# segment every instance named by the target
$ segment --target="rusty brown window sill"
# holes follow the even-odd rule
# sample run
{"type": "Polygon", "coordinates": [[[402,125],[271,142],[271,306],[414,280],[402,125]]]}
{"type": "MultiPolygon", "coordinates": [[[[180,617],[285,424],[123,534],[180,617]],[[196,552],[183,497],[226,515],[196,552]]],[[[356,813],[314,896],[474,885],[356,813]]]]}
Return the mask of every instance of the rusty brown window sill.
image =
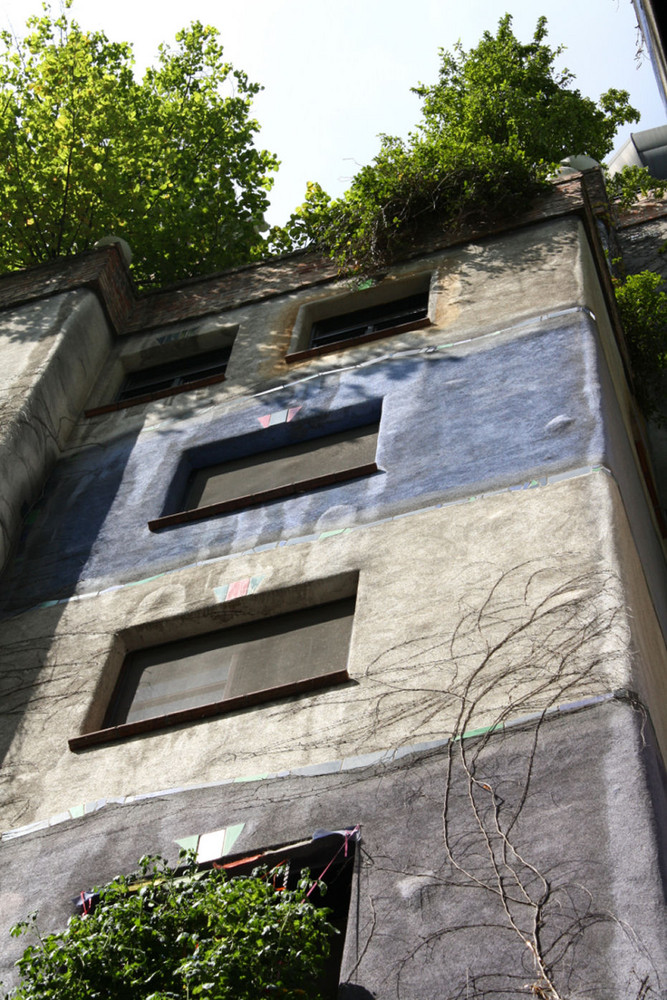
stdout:
{"type": "Polygon", "coordinates": [[[274,687],[229,698],[221,701],[183,710],[165,715],[136,721],[86,733],[70,738],[68,742],[70,750],[76,751],[99,745],[118,741],[134,736],[233,712],[259,704],[326,687],[344,683],[350,680],[347,670],[341,670],[330,673],[303,679],[274,687]]]}
{"type": "Polygon", "coordinates": [[[154,532],[173,526],[191,522],[242,509],[275,500],[306,493],[318,488],[366,476],[378,471],[377,463],[373,462],[364,465],[261,491],[256,493],[234,498],[205,506],[177,512],[154,519],[148,522],[149,529],[154,532]]]}
{"type": "Polygon", "coordinates": [[[339,351],[388,337],[395,336],[412,331],[426,328],[431,325],[431,321],[427,318],[383,330],[348,339],[342,340],[329,344],[290,353],[285,356],[285,362],[294,363],[314,357],[339,351]]]}
{"type": "Polygon", "coordinates": [[[218,374],[195,380],[184,384],[150,392],[135,396],[129,399],[114,402],[91,408],[84,411],[84,417],[91,417],[112,412],[179,394],[192,390],[223,382],[225,378],[225,374],[218,374]]]}

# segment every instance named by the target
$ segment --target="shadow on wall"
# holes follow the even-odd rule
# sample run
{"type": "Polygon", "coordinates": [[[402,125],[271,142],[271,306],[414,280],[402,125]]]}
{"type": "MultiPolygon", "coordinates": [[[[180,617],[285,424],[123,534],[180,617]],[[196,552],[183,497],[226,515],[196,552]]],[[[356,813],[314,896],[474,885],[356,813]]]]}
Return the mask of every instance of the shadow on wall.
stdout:
{"type": "MultiPolygon", "coordinates": [[[[521,314],[542,309],[545,281],[555,286],[564,267],[571,268],[573,251],[577,244],[579,220],[556,219],[514,232],[484,236],[464,246],[433,250],[433,257],[424,257],[420,263],[462,278],[466,286],[463,301],[469,305],[485,299],[489,313],[485,322],[493,323],[502,315],[508,321],[509,315],[503,305],[506,289],[514,304],[519,301],[521,314]],[[540,292],[533,291],[537,274],[541,277],[540,292]]],[[[301,363],[284,365],[285,354],[289,351],[292,334],[301,307],[308,303],[305,298],[294,301],[285,300],[270,330],[264,329],[260,341],[256,332],[241,325],[235,344],[246,357],[246,365],[233,366],[233,385],[251,392],[257,387],[258,379],[280,383],[312,377],[316,370],[336,369],[348,365],[360,365],[407,350],[424,348],[442,338],[446,327],[438,334],[438,326],[379,339],[360,347],[332,344],[332,353],[301,363]]],[[[372,278],[357,276],[312,290],[318,303],[335,300],[365,288],[376,278],[380,282],[386,275],[382,273],[372,278]]],[[[398,367],[389,372],[389,378],[397,382],[405,379],[405,371],[398,367]]]]}
{"type": "Polygon", "coordinates": [[[25,352],[29,345],[36,345],[42,341],[47,333],[58,334],[58,320],[61,316],[62,307],[65,300],[69,301],[72,293],[42,299],[6,308],[0,314],[0,341],[4,364],[5,352],[15,345],[20,348],[22,358],[26,361],[26,368],[34,368],[33,363],[28,364],[25,352]]]}
{"type": "Polygon", "coordinates": [[[0,313],[0,471],[0,560],[4,560],[20,532],[22,519],[35,501],[73,428],[90,387],[106,357],[110,344],[109,327],[99,302],[88,289],[80,289],[0,313]]]}
{"type": "Polygon", "coordinates": [[[430,504],[472,496],[487,490],[516,487],[525,481],[604,461],[604,440],[595,391],[597,371],[591,321],[576,316],[563,324],[526,329],[518,339],[486,343],[465,353],[439,351],[330,375],[252,401],[250,405],[214,408],[185,413],[137,439],[137,431],[97,449],[91,448],[58,465],[25,547],[5,583],[10,592],[2,607],[16,610],[72,594],[77,586],[96,591],[116,584],[144,578],[202,559],[392,516],[430,504]],[[148,522],[176,509],[173,492],[183,488],[179,471],[180,456],[198,456],[193,467],[242,457],[237,450],[244,441],[253,454],[310,437],[325,418],[331,430],[344,431],[349,407],[362,408],[383,401],[377,456],[379,473],[306,491],[290,498],[251,505],[241,510],[149,533],[148,522]],[[404,379],[404,391],[394,391],[396,378],[404,379]]]}
{"type": "Polygon", "coordinates": [[[86,395],[106,355],[110,342],[107,322],[99,302],[88,289],[80,288],[64,294],[57,295],[0,312],[0,351],[2,355],[2,367],[0,371],[0,408],[8,405],[17,410],[25,406],[27,396],[47,372],[56,391],[86,395]]]}
{"type": "MultiPolygon", "coordinates": [[[[136,443],[138,430],[106,445],[102,462],[97,447],[58,463],[47,483],[43,496],[28,514],[16,557],[8,567],[0,584],[0,611],[23,610],[47,602],[71,596],[118,493],[127,463],[136,443]]],[[[119,536],[117,546],[123,546],[123,539],[119,536]]]]}
{"type": "Polygon", "coordinates": [[[33,615],[25,628],[17,627],[15,633],[3,645],[0,658],[0,704],[2,708],[0,719],[0,806],[4,817],[12,816],[11,826],[19,826],[29,804],[20,791],[20,777],[25,771],[25,761],[20,753],[12,760],[8,755],[26,712],[37,709],[42,717],[44,725],[53,729],[59,725],[59,710],[64,699],[77,696],[77,686],[81,681],[76,662],[56,662],[52,655],[53,640],[64,610],[63,605],[46,608],[36,619],[33,615]],[[44,696],[45,690],[57,674],[60,694],[44,696]]]}
{"type": "MultiPolygon", "coordinates": [[[[40,615],[31,615],[24,628],[19,617],[9,624],[0,659],[0,703],[3,709],[0,724],[0,798],[4,803],[11,802],[16,789],[11,786],[16,776],[12,761],[5,759],[26,711],[38,709],[47,728],[57,727],[59,709],[62,701],[77,697],[77,688],[82,682],[77,663],[77,650],[64,661],[52,657],[53,639],[65,607],[55,602],[72,594],[118,491],[127,461],[135,443],[135,434],[127,436],[109,446],[105,463],[100,465],[97,449],[93,450],[82,463],[64,460],[57,465],[47,485],[43,500],[33,507],[26,519],[18,553],[0,580],[0,607],[1,611],[41,606],[40,615]],[[99,488],[91,492],[88,488],[94,480],[99,488]],[[67,497],[65,510],[60,509],[63,496],[67,497]],[[48,687],[49,697],[43,697],[48,687]]],[[[91,606],[90,619],[79,626],[91,639],[96,632],[94,611],[91,606]]]]}
{"type": "Polygon", "coordinates": [[[570,224],[560,219],[554,219],[547,223],[543,223],[500,236],[490,236],[479,239],[459,251],[465,269],[479,273],[474,280],[502,279],[515,288],[522,275],[529,284],[538,272],[551,273],[554,280],[563,266],[563,255],[572,254],[577,240],[576,230],[580,220],[571,220],[570,224]]]}
{"type": "MultiPolygon", "coordinates": [[[[140,428],[102,446],[87,449],[61,461],[49,480],[42,501],[31,510],[17,556],[5,573],[0,595],[0,612],[16,612],[73,595],[84,580],[88,589],[96,590],[160,572],[214,553],[273,539],[284,530],[301,533],[335,502],[332,497],[341,493],[357,500],[355,507],[363,506],[357,496],[367,480],[315,489],[287,504],[283,499],[261,504],[247,511],[156,534],[147,531],[148,520],[159,515],[174,492],[180,496],[186,486],[178,472],[186,456],[202,452],[197,465],[234,458],[250,436],[253,450],[270,450],[314,434],[324,419],[327,431],[346,430],[357,408],[369,421],[378,417],[383,388],[366,372],[355,378],[353,390],[326,380],[317,395],[301,386],[297,392],[281,392],[236,413],[222,409],[199,411],[140,436],[140,428]],[[263,416],[290,412],[292,405],[296,419],[263,426],[263,416]],[[270,539],[257,535],[264,525],[270,517],[270,539]]],[[[402,362],[402,377],[412,379],[419,368],[417,361],[402,362]]]]}

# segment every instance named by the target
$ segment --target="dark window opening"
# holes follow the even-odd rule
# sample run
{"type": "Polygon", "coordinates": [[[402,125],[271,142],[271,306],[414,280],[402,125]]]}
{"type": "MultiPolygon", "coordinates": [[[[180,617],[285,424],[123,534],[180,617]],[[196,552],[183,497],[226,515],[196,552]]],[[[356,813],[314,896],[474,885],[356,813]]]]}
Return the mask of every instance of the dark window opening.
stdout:
{"type": "Polygon", "coordinates": [[[221,866],[233,876],[249,876],[257,867],[266,867],[270,873],[278,870],[286,888],[295,888],[304,870],[308,869],[313,882],[322,881],[327,886],[324,895],[316,886],[308,897],[313,904],[330,910],[329,921],[338,932],[331,941],[331,952],[315,988],[325,1000],[336,1000],[349,913],[356,848],[360,835],[359,826],[333,832],[324,830],[316,830],[311,841],[268,850],[248,858],[226,859],[221,866]]]}
{"type": "Polygon", "coordinates": [[[114,401],[84,410],[85,417],[91,417],[146,403],[194,389],[222,382],[224,379],[232,348],[233,332],[230,336],[230,342],[219,348],[203,353],[196,353],[164,363],[143,368],[127,373],[114,401]]]}
{"type": "Polygon", "coordinates": [[[367,475],[378,470],[375,460],[379,427],[378,422],[326,435],[194,470],[188,484],[182,510],[162,516],[149,522],[149,529],[155,530],[295,495],[367,475]]]}
{"type": "Polygon", "coordinates": [[[134,651],[127,655],[100,730],[69,739],[70,749],[75,750],[141,733],[242,709],[271,700],[306,692],[348,681],[347,663],[356,597],[344,599],[221,630],[134,651]]]}
{"type": "Polygon", "coordinates": [[[180,359],[128,373],[116,398],[117,403],[152,393],[189,384],[216,375],[224,375],[231,352],[231,344],[216,350],[180,359]]]}
{"type": "Polygon", "coordinates": [[[310,348],[325,347],[329,345],[375,334],[426,319],[428,311],[428,290],[399,299],[314,322],[311,329],[310,348]]]}

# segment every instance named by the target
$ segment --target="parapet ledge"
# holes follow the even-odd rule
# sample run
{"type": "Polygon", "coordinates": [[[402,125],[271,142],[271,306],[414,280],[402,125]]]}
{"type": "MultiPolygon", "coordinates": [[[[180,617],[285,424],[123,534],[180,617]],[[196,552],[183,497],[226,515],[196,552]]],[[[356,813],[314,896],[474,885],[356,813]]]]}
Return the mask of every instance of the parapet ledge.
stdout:
{"type": "MultiPolygon", "coordinates": [[[[302,251],[238,267],[213,275],[189,279],[176,285],[145,293],[138,293],[119,245],[111,244],[0,276],[0,311],[79,288],[90,288],[97,296],[116,334],[134,333],[236,308],[248,302],[267,299],[335,280],[340,277],[336,264],[316,254],[302,251]]],[[[408,259],[573,213],[588,215],[608,208],[600,170],[592,170],[556,181],[548,194],[537,199],[526,212],[477,226],[444,231],[436,225],[417,234],[402,256],[408,259]]]]}

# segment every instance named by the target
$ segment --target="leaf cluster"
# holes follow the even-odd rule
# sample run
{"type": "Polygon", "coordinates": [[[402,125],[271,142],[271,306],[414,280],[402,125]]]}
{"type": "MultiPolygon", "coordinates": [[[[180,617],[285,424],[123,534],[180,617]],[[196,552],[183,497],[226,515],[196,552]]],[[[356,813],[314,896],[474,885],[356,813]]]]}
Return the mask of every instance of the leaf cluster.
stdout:
{"type": "Polygon", "coordinates": [[[667,385],[667,295],[663,289],[661,275],[651,271],[644,271],[627,277],[623,280],[615,279],[615,293],[624,329],[634,375],[638,402],[645,414],[661,423],[665,423],[665,389],[667,385]]]}
{"type": "Polygon", "coordinates": [[[175,47],[160,46],[158,62],[139,81],[134,78],[132,48],[129,44],[110,42],[103,32],[87,32],[68,14],[69,1],[58,18],[47,12],[28,21],[29,34],[22,42],[3,31],[0,64],[0,270],[10,270],[85,250],[101,237],[112,233],[126,238],[134,251],[133,271],[139,286],[160,285],[240,263],[265,252],[260,232],[277,159],[271,154],[253,147],[258,125],[250,116],[252,99],[261,88],[224,60],[216,29],[195,22],[177,34],[175,47]]]}
{"type": "Polygon", "coordinates": [[[608,197],[622,211],[628,210],[642,198],[653,198],[661,201],[667,192],[667,180],[659,179],[650,174],[648,168],[634,165],[624,167],[613,175],[608,174],[606,178],[606,186],[608,197]]]}
{"type": "Polygon", "coordinates": [[[379,154],[355,176],[345,196],[332,201],[317,183],[308,185],[305,202],[282,230],[272,233],[277,249],[313,244],[336,259],[344,270],[371,269],[387,262],[425,221],[448,227],[478,223],[514,211],[543,188],[560,161],[568,154],[587,154],[599,160],[610,151],[617,128],[624,122],[639,120],[626,91],[608,90],[597,103],[571,88],[572,74],[555,66],[562,50],[546,44],[546,19],[539,18],[532,42],[523,45],[513,33],[511,16],[502,17],[495,35],[486,32],[477,46],[466,52],[459,43],[451,54],[442,50],[438,82],[414,88],[422,103],[422,120],[407,140],[383,135],[379,154]]]}
{"type": "MultiPolygon", "coordinates": [[[[10,1000],[169,1000],[201,997],[210,1000],[258,1000],[275,996],[285,1000],[307,997],[317,1000],[316,978],[329,951],[330,936],[335,932],[327,920],[327,910],[315,907],[305,896],[311,884],[306,877],[295,890],[277,890],[265,871],[256,870],[251,877],[229,880],[223,870],[200,871],[191,856],[184,868],[171,869],[161,858],[142,858],[139,876],[118,878],[99,891],[100,901],[92,914],[72,917],[65,932],[45,936],[27,947],[18,964],[22,979],[10,1000]]],[[[16,926],[14,934],[28,931],[35,920],[16,926]]]]}

